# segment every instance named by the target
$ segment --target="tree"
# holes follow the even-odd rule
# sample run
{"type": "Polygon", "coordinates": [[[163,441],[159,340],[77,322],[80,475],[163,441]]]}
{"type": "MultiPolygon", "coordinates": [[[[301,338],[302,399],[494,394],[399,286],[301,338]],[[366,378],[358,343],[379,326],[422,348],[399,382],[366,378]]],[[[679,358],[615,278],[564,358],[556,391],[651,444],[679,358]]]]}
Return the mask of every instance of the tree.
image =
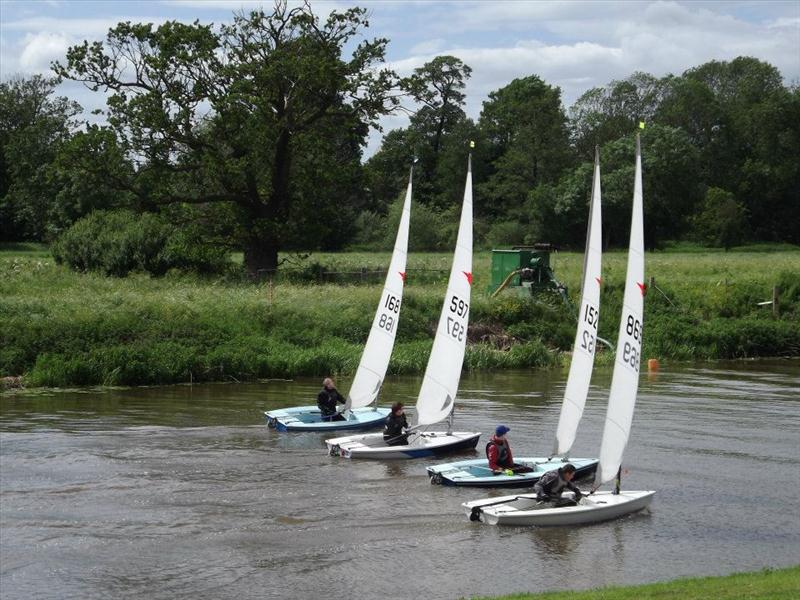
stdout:
{"type": "Polygon", "coordinates": [[[355,8],[333,13],[322,23],[307,5],[289,9],[285,0],[279,0],[270,15],[260,10],[235,15],[232,23],[215,30],[209,25],[168,22],[162,25],[121,23],[109,31],[105,41],[69,48],[66,65],[53,65],[59,75],[85,83],[91,89],[109,91],[107,118],[129,156],[137,158],[137,168],[124,187],[143,201],[158,205],[178,202],[196,204],[227,202],[233,205],[248,271],[277,269],[279,249],[304,241],[308,243],[334,234],[325,225],[353,200],[361,148],[369,126],[396,105],[394,73],[375,67],[383,61],[387,39],[351,42],[368,25],[365,9],[355,8]],[[344,48],[352,48],[352,54],[344,59],[344,48]]]}
{"type": "Polygon", "coordinates": [[[30,78],[16,77],[0,85],[0,239],[41,241],[47,237],[52,208],[52,200],[57,191],[49,176],[49,169],[62,144],[69,139],[74,117],[82,110],[80,106],[64,97],[53,96],[58,79],[36,75],[30,78]]]}
{"type": "MultiPolygon", "coordinates": [[[[700,197],[698,150],[692,145],[686,132],[677,128],[655,125],[650,125],[641,134],[644,211],[644,234],[646,247],[653,250],[665,241],[677,239],[685,232],[688,219],[696,210],[700,197]]],[[[603,170],[602,192],[603,198],[603,227],[606,245],[625,246],[628,241],[635,166],[635,136],[630,134],[626,137],[607,144],[601,148],[601,166],[603,170]]]]}
{"type": "MultiPolygon", "coordinates": [[[[767,63],[751,57],[739,57],[731,61],[712,61],[686,71],[682,77],[698,89],[697,95],[706,96],[705,107],[714,106],[718,115],[710,129],[710,141],[701,154],[707,185],[729,190],[737,201],[745,207],[751,230],[757,239],[779,241],[800,241],[800,229],[796,225],[800,215],[800,168],[797,157],[800,152],[800,104],[797,88],[787,89],[777,68],[767,63]]],[[[693,112],[698,112],[703,104],[695,102],[693,112]]]]}
{"type": "Polygon", "coordinates": [[[488,147],[486,151],[489,164],[486,183],[477,186],[484,201],[484,211],[494,217],[505,214],[510,210],[523,205],[531,189],[542,183],[555,183],[572,162],[565,114],[561,102],[560,89],[547,84],[536,75],[517,80],[490,94],[480,115],[479,127],[488,147]]]}
{"type": "Polygon", "coordinates": [[[732,193],[722,189],[712,187],[707,190],[701,210],[692,218],[692,223],[695,237],[702,242],[714,246],[722,246],[726,250],[735,245],[740,244],[745,240],[746,221],[746,210],[742,203],[736,201],[732,193]]]}
{"type": "Polygon", "coordinates": [[[412,120],[412,127],[425,133],[431,145],[434,155],[438,156],[443,136],[452,131],[465,117],[463,109],[465,97],[462,91],[471,74],[472,69],[454,56],[443,55],[435,58],[421,67],[414,70],[414,74],[403,82],[403,86],[415,101],[423,105],[412,120]]]}
{"type": "Polygon", "coordinates": [[[604,87],[593,88],[584,93],[570,109],[573,141],[580,157],[585,160],[592,160],[594,156],[594,148],[623,137],[636,126],[639,121],[651,121],[657,110],[663,100],[668,79],[661,80],[647,73],[636,72],[626,79],[613,81],[604,87]]]}

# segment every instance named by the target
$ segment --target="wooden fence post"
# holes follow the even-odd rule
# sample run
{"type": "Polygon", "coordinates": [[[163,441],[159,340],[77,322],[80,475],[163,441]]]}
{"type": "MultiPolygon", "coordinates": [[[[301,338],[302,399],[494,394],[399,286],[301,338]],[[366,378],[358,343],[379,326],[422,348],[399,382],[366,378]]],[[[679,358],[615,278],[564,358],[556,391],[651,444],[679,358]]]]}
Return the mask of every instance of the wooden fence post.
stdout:
{"type": "Polygon", "coordinates": [[[773,294],[772,298],[773,310],[773,317],[778,318],[780,313],[779,306],[779,294],[780,288],[777,286],[773,286],[773,294]]]}

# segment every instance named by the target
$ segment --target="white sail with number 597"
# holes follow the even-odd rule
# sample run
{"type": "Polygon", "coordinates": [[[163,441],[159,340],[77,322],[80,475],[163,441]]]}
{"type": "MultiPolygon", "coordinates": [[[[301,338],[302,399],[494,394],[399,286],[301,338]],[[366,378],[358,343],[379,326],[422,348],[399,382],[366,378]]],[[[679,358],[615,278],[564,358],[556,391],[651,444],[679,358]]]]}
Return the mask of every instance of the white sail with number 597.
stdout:
{"type": "Polygon", "coordinates": [[[472,182],[470,157],[455,252],[444,302],[430,356],[416,404],[417,422],[407,444],[393,444],[385,440],[382,434],[351,436],[325,440],[330,454],[353,458],[403,459],[436,456],[463,449],[476,447],[481,432],[452,432],[452,418],[446,432],[427,431],[427,427],[451,417],[458,388],[466,346],[469,317],[470,294],[472,281],[472,182]]]}

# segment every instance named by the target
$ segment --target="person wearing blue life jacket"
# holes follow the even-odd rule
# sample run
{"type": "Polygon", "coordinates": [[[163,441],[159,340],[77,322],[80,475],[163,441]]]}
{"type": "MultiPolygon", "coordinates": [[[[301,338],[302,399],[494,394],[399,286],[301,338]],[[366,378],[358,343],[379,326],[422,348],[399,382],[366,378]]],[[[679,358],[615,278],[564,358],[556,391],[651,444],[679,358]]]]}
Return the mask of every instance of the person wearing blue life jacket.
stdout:
{"type": "Polygon", "coordinates": [[[347,420],[337,410],[337,404],[344,404],[347,402],[336,389],[334,381],[330,378],[323,379],[323,388],[319,393],[317,399],[317,403],[322,415],[322,421],[340,421],[347,420]]]}
{"type": "Polygon", "coordinates": [[[486,446],[486,453],[490,468],[495,475],[504,474],[510,470],[515,474],[520,473],[532,472],[533,468],[523,465],[514,464],[513,456],[507,436],[507,434],[511,429],[504,425],[500,425],[496,427],[495,433],[486,446]]]}
{"type": "Polygon", "coordinates": [[[577,486],[572,483],[576,470],[572,464],[568,463],[559,468],[545,473],[535,484],[533,489],[536,494],[539,501],[551,503],[555,506],[567,506],[577,504],[581,499],[583,494],[577,486]],[[574,492],[574,499],[562,498],[562,493],[566,488],[574,492]]]}

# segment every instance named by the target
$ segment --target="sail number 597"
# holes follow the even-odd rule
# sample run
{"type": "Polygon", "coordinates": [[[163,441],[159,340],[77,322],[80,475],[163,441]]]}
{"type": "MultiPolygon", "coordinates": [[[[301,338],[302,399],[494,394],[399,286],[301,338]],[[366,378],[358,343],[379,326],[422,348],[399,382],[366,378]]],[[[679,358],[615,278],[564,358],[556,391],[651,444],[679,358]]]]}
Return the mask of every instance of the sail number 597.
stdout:
{"type": "MultiPolygon", "coordinates": [[[[446,327],[448,335],[459,341],[463,341],[467,326],[452,316],[448,316],[446,320],[446,327]]],[[[468,313],[469,307],[468,303],[454,295],[451,299],[449,307],[450,312],[457,317],[465,318],[468,313]]]]}

